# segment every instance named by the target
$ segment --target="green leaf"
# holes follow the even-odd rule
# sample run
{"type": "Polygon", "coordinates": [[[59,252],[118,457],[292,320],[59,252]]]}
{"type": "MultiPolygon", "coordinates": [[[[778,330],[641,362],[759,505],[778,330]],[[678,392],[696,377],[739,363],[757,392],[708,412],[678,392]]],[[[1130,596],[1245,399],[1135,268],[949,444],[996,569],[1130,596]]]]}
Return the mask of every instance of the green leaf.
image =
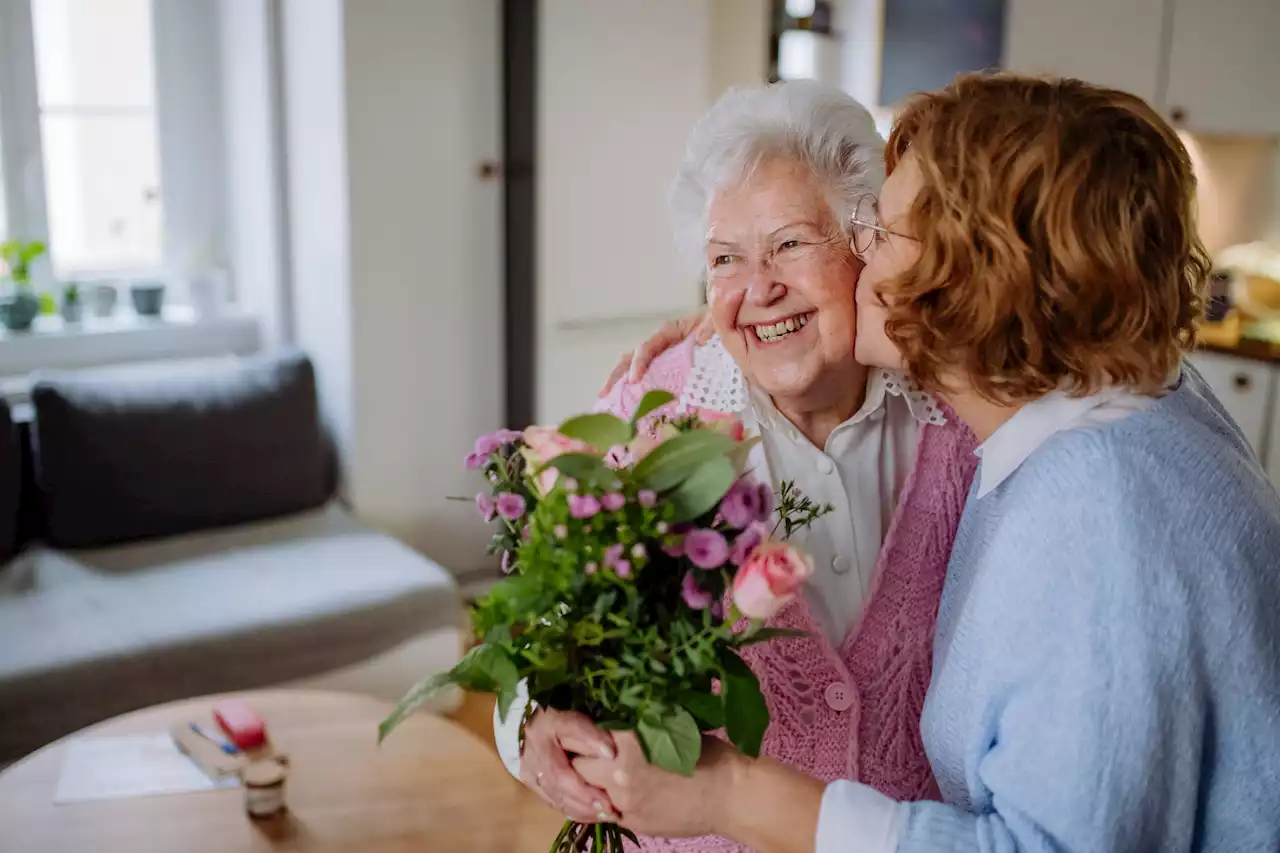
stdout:
{"type": "Polygon", "coordinates": [[[619,833],[629,840],[638,847],[641,847],[641,842],[635,833],[630,830],[623,827],[618,827],[619,833]]]}
{"type": "Polygon", "coordinates": [[[637,727],[637,733],[650,763],[663,769],[686,776],[692,776],[701,752],[701,735],[697,723],[689,712],[681,707],[674,707],[661,717],[650,716],[642,717],[637,727]]]}
{"type": "Polygon", "coordinates": [[[611,482],[617,475],[608,468],[600,457],[587,453],[566,453],[554,458],[541,469],[554,468],[567,476],[575,478],[588,485],[604,482],[611,482]]]}
{"type": "Polygon", "coordinates": [[[791,629],[769,628],[761,628],[755,631],[748,631],[734,638],[733,643],[734,648],[741,648],[758,643],[781,638],[795,638],[807,636],[806,632],[791,629]]]}
{"type": "Polygon", "coordinates": [[[629,730],[633,727],[625,722],[617,720],[604,720],[596,723],[597,728],[606,731],[625,731],[629,730]]]}
{"type": "Polygon", "coordinates": [[[727,458],[722,456],[703,463],[668,496],[675,510],[671,520],[675,523],[691,521],[705,514],[715,507],[732,486],[737,477],[733,465],[727,458]]]}
{"type": "Polygon", "coordinates": [[[504,649],[499,646],[491,644],[484,644],[471,649],[453,670],[458,683],[473,690],[487,692],[514,691],[519,680],[519,673],[514,662],[504,649]]]}
{"type": "Polygon", "coordinates": [[[739,474],[746,473],[751,450],[761,441],[761,436],[752,436],[735,444],[728,452],[728,456],[739,474]]]}
{"type": "Polygon", "coordinates": [[[683,433],[665,441],[638,463],[634,470],[635,477],[647,487],[659,492],[668,491],[681,483],[702,464],[717,458],[723,458],[734,442],[730,437],[713,431],[699,429],[683,433]]]}
{"type": "Polygon", "coordinates": [[[599,450],[606,451],[616,445],[628,443],[634,436],[635,432],[633,425],[611,414],[605,413],[596,413],[573,417],[560,424],[559,431],[562,435],[580,440],[599,450]]]}
{"type": "Polygon", "coordinates": [[[401,723],[409,716],[441,691],[458,683],[453,670],[431,676],[415,684],[397,704],[392,713],[380,723],[378,730],[378,739],[379,745],[401,723]]]}
{"type": "Polygon", "coordinates": [[[655,410],[675,400],[675,395],[665,390],[650,390],[644,394],[632,417],[632,425],[638,423],[641,419],[655,410]]]}
{"type": "Polygon", "coordinates": [[[723,698],[709,693],[687,692],[678,697],[679,704],[689,711],[703,731],[710,731],[723,728],[725,724],[725,714],[723,698]]]}
{"type": "Polygon", "coordinates": [[[745,754],[751,757],[758,757],[764,734],[769,724],[770,715],[756,676],[737,654],[727,649],[722,651],[720,658],[723,670],[722,689],[726,732],[730,740],[745,754]]]}

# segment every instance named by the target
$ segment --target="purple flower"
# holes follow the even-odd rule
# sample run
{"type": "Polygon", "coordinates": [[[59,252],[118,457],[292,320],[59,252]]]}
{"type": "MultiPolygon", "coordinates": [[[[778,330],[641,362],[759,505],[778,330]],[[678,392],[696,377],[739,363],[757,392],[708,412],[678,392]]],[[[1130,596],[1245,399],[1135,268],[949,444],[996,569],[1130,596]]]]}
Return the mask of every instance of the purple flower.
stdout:
{"type": "Polygon", "coordinates": [[[684,538],[680,537],[662,545],[662,551],[669,556],[677,558],[683,556],[685,552],[684,538]]]}
{"type": "Polygon", "coordinates": [[[475,455],[486,457],[503,446],[513,443],[522,436],[521,432],[505,429],[500,429],[478,438],[474,447],[475,455]]]}
{"type": "Polygon", "coordinates": [[[476,470],[484,466],[487,460],[487,454],[469,453],[464,460],[464,466],[466,470],[476,470]]]}
{"type": "Polygon", "coordinates": [[[724,538],[719,532],[708,529],[698,529],[691,532],[685,537],[684,544],[685,553],[694,565],[705,570],[717,568],[724,564],[729,554],[729,547],[724,538]]]}
{"type": "Polygon", "coordinates": [[[531,532],[528,524],[525,524],[522,529],[521,533],[521,537],[523,541],[529,541],[531,538],[531,532]]]}
{"type": "Polygon", "coordinates": [[[574,495],[569,497],[568,502],[571,516],[576,519],[584,519],[593,517],[600,512],[601,506],[600,501],[589,495],[574,495]]]}
{"type": "Polygon", "coordinates": [[[754,523],[736,537],[730,550],[729,559],[735,565],[742,565],[747,559],[751,553],[764,539],[764,531],[759,523],[754,523]]]}
{"type": "Polygon", "coordinates": [[[604,495],[601,499],[601,503],[605,509],[611,512],[615,512],[622,509],[626,502],[625,496],[619,493],[611,493],[604,495]]]}
{"type": "Polygon", "coordinates": [[[716,619],[723,619],[725,614],[725,608],[723,600],[717,600],[711,606],[711,610],[712,616],[716,619]]]}
{"type": "Polygon", "coordinates": [[[513,569],[511,552],[507,551],[504,551],[501,560],[501,568],[504,574],[509,574],[513,569]]]}
{"type": "Polygon", "coordinates": [[[721,501],[719,511],[730,526],[740,529],[747,527],[751,522],[760,520],[760,492],[756,485],[744,478],[734,483],[721,501]]]}
{"type": "Polygon", "coordinates": [[[625,560],[619,560],[613,568],[618,577],[623,578],[628,578],[631,573],[631,564],[625,560]]]}
{"type": "Polygon", "coordinates": [[[622,555],[624,546],[621,544],[616,544],[606,547],[604,554],[604,565],[611,568],[616,566],[622,555]]]}
{"type": "Polygon", "coordinates": [[[763,522],[767,521],[773,513],[773,492],[771,486],[765,482],[757,486],[759,494],[760,506],[760,511],[759,520],[763,522]]]}
{"type": "Polygon", "coordinates": [[[523,496],[512,493],[501,493],[497,499],[497,511],[503,518],[513,521],[523,516],[526,510],[526,501],[523,496]]]}
{"type": "Polygon", "coordinates": [[[692,571],[687,571],[683,578],[681,594],[684,601],[689,607],[695,610],[703,610],[710,606],[714,600],[712,594],[700,588],[692,571]]]}
{"type": "Polygon", "coordinates": [[[483,493],[478,493],[475,497],[475,502],[476,510],[486,522],[492,521],[495,511],[495,505],[492,499],[487,495],[483,493]]]}
{"type": "Polygon", "coordinates": [[[657,494],[652,490],[645,490],[639,492],[637,496],[638,501],[643,508],[651,508],[656,505],[657,499],[657,494]]]}

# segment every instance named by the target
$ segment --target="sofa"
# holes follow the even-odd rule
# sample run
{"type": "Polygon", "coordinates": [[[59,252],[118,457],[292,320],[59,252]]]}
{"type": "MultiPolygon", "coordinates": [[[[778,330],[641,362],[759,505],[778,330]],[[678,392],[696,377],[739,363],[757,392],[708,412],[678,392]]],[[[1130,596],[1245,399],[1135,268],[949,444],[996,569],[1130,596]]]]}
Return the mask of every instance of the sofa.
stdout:
{"type": "Polygon", "coordinates": [[[450,573],[422,555],[359,522],[335,498],[338,466],[318,413],[314,369],[305,355],[292,353],[36,376],[24,414],[0,400],[0,766],[90,723],[141,707],[185,697],[283,684],[332,683],[334,674],[357,673],[372,661],[395,662],[381,692],[398,692],[433,669],[447,668],[456,656],[460,600],[450,573]],[[432,661],[421,659],[422,638],[444,634],[443,651],[432,661]]]}

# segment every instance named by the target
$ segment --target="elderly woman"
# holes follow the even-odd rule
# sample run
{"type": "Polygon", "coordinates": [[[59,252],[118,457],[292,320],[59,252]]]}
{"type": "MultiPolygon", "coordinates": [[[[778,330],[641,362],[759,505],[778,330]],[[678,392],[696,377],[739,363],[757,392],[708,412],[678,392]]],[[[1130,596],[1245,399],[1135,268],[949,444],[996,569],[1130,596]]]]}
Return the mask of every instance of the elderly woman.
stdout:
{"type": "Polygon", "coordinates": [[[608,791],[626,826],[660,835],[718,832],[765,853],[876,851],[1259,851],[1280,847],[1280,501],[1234,423],[1181,355],[1193,335],[1207,263],[1192,217],[1194,181],[1188,156],[1171,129],[1139,98],[1081,83],[998,76],[961,78],[940,93],[918,97],[900,117],[888,145],[889,177],[878,204],[858,210],[853,243],[866,264],[857,289],[859,361],[907,370],[945,399],[982,442],[980,467],[957,534],[940,607],[933,674],[922,723],[925,746],[946,803],[907,803],[853,782],[828,783],[772,761],[749,759],[714,741],[692,779],[670,775],[645,763],[633,737],[618,733],[616,759],[582,757],[573,762],[586,781],[608,791]]]}
{"type": "MultiPolygon", "coordinates": [[[[646,390],[659,386],[679,395],[682,406],[736,412],[763,437],[753,464],[758,477],[795,483],[810,499],[834,509],[800,537],[818,568],[807,596],[776,616],[773,625],[803,630],[805,638],[752,646],[744,655],[761,681],[773,717],[762,751],[816,778],[859,780],[894,798],[913,800],[939,796],[919,742],[919,717],[930,672],[932,635],[947,557],[974,467],[972,434],[894,370],[869,370],[854,360],[854,286],[862,265],[850,249],[850,218],[858,203],[881,185],[883,144],[867,111],[840,91],[807,82],[732,91],[711,108],[694,130],[671,198],[677,237],[707,276],[710,312],[718,339],[700,348],[690,339],[659,357],[643,382],[619,384],[603,405],[627,417],[646,390]]],[[[542,710],[527,724],[521,758],[517,712],[497,728],[500,749],[514,773],[575,820],[617,819],[602,785],[587,785],[569,765],[572,755],[613,755],[614,739],[578,715],[542,710]]],[[[678,843],[648,838],[645,849],[737,850],[737,843],[703,837],[678,843]]]]}

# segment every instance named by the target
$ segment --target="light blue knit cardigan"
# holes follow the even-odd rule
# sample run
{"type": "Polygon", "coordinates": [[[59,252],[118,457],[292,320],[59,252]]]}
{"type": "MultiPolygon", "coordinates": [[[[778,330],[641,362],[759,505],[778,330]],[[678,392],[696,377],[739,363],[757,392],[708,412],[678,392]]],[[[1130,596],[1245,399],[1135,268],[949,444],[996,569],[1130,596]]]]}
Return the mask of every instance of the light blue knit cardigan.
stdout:
{"type": "Polygon", "coordinates": [[[1062,432],[1044,444],[1007,480],[981,500],[971,494],[954,547],[937,625],[934,673],[923,716],[924,744],[947,804],[906,804],[898,848],[903,853],[950,851],[1160,851],[1280,851],[1280,501],[1236,427],[1193,369],[1187,368],[1179,387],[1149,409],[1107,426],[1062,432]]]}

